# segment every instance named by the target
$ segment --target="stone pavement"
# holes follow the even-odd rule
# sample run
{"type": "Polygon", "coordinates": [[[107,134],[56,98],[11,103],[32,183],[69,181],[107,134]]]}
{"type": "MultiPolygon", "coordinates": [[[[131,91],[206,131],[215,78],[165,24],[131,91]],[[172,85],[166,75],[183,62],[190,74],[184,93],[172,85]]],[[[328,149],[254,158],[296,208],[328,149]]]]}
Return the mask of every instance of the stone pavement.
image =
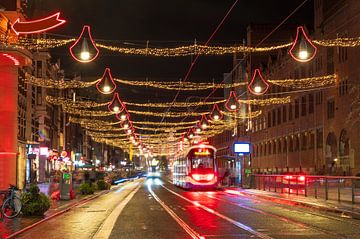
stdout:
{"type": "Polygon", "coordinates": [[[93,195],[81,196],[83,195],[78,195],[75,199],[67,201],[57,201],[51,200],[51,206],[49,210],[45,213],[44,217],[23,217],[20,215],[16,218],[12,219],[0,218],[0,238],[6,238],[10,235],[16,232],[32,225],[39,222],[44,219],[54,216],[54,215],[70,208],[85,201],[93,199],[101,195],[105,194],[109,192],[109,189],[104,191],[98,191],[93,195]]]}

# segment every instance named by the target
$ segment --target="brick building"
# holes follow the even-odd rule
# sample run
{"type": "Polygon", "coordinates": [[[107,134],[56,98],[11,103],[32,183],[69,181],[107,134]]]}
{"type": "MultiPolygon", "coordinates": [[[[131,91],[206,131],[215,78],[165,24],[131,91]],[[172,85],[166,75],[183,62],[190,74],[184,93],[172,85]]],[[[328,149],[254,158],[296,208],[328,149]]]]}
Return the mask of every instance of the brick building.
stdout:
{"type": "MultiPolygon", "coordinates": [[[[360,171],[360,160],[359,156],[360,148],[358,121],[359,117],[357,103],[359,92],[359,67],[358,56],[360,52],[358,48],[331,47],[319,47],[317,55],[312,61],[305,63],[300,63],[293,60],[287,53],[288,48],[277,52],[276,58],[271,57],[265,62],[263,71],[265,79],[284,79],[289,78],[293,79],[327,75],[337,73],[337,78],[335,86],[306,90],[296,90],[282,87],[271,86],[270,90],[265,97],[283,97],[287,95],[291,95],[291,103],[279,106],[263,107],[263,115],[253,120],[253,126],[250,134],[253,147],[252,153],[253,159],[252,167],[255,171],[278,173],[289,171],[302,171],[313,174],[354,175],[360,171]]],[[[355,0],[314,0],[314,25],[311,37],[315,39],[333,39],[337,37],[356,37],[360,35],[360,2],[355,0]]]]}

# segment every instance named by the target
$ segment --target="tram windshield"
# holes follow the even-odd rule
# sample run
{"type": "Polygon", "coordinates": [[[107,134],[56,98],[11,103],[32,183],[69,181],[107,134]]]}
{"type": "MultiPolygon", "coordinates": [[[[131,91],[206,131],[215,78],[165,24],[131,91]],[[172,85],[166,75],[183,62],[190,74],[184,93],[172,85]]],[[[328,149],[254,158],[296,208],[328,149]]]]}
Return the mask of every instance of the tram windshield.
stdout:
{"type": "Polygon", "coordinates": [[[204,148],[206,149],[195,149],[191,150],[189,154],[189,158],[191,162],[191,166],[192,170],[200,170],[213,169],[214,167],[214,157],[213,155],[214,153],[212,149],[204,148]]]}

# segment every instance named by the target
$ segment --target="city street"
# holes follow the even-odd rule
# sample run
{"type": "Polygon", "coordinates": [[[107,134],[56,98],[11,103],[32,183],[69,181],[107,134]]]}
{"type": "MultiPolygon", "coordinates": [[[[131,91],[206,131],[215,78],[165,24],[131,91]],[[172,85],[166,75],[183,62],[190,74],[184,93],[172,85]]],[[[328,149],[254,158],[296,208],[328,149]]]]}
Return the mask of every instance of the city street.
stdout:
{"type": "Polygon", "coordinates": [[[140,179],[115,188],[111,192],[83,205],[77,207],[64,214],[37,226],[22,234],[16,238],[138,238],[265,238],[360,238],[360,221],[342,217],[291,205],[281,204],[267,200],[240,194],[235,196],[226,190],[216,191],[188,191],[175,187],[166,180],[156,179],[140,179]]]}

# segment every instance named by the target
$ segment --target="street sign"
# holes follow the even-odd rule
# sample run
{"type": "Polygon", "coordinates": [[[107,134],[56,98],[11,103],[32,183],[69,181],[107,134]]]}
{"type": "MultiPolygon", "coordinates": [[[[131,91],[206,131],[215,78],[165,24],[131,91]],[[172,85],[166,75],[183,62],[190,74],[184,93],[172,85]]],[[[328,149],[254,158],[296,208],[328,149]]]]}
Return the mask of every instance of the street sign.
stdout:
{"type": "Polygon", "coordinates": [[[233,147],[234,153],[236,153],[249,154],[250,152],[250,143],[246,142],[235,142],[233,147]]]}

